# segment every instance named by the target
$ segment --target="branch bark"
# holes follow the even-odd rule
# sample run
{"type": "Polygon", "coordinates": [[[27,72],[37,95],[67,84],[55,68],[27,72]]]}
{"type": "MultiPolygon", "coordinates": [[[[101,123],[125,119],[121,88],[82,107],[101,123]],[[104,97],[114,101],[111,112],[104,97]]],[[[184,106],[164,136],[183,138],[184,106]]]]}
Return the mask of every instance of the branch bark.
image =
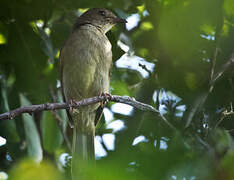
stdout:
{"type": "Polygon", "coordinates": [[[122,103],[130,105],[134,107],[143,111],[148,111],[156,113],[172,128],[175,129],[175,127],[167,121],[167,120],[157,109],[150,105],[142,103],[138,101],[137,101],[133,98],[126,96],[122,96],[112,95],[108,96],[102,95],[104,96],[98,96],[81,100],[81,101],[67,103],[61,102],[63,103],[48,103],[36,105],[27,106],[21,107],[5,113],[1,114],[0,115],[0,120],[9,120],[14,118],[24,113],[28,113],[30,114],[46,110],[50,110],[52,111],[62,109],[78,108],[82,106],[85,106],[100,102],[106,101],[110,101],[122,103]]]}

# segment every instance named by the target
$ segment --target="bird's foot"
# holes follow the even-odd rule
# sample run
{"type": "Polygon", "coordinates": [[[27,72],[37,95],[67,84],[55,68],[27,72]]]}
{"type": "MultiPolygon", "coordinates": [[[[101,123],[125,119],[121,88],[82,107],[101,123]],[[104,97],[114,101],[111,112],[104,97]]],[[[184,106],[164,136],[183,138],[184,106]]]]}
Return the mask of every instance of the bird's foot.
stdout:
{"type": "Polygon", "coordinates": [[[104,99],[101,103],[100,101],[100,105],[103,109],[104,107],[104,106],[109,100],[107,99],[111,97],[112,96],[108,93],[106,93],[102,92],[99,96],[100,97],[104,97],[104,99]]]}
{"type": "MultiPolygon", "coordinates": [[[[72,107],[78,105],[74,99],[71,99],[69,102],[69,111],[70,113],[74,113],[74,107],[72,107]]],[[[76,110],[78,111],[77,108],[76,110]]]]}

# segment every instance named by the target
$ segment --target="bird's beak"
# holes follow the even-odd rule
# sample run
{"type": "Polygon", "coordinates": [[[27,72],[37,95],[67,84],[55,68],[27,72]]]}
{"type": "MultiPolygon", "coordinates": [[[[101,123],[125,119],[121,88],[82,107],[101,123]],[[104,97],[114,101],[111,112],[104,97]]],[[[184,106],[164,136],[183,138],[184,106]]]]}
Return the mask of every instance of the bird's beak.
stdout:
{"type": "Polygon", "coordinates": [[[114,22],[117,23],[124,23],[124,24],[128,22],[124,19],[118,17],[114,19],[114,22]]]}

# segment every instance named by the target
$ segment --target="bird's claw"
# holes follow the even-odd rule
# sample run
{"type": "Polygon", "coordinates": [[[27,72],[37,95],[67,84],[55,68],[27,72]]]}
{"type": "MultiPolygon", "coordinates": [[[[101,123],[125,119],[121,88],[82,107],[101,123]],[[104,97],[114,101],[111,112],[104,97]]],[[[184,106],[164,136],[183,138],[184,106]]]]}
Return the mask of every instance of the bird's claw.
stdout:
{"type": "Polygon", "coordinates": [[[109,98],[112,96],[108,93],[106,93],[102,92],[99,96],[100,97],[104,97],[104,100],[100,102],[101,107],[104,108],[104,105],[109,101],[108,97],[109,98]]]}
{"type": "Polygon", "coordinates": [[[72,99],[69,101],[69,112],[72,113],[74,112],[74,110],[73,106],[77,105],[76,101],[72,99]]]}

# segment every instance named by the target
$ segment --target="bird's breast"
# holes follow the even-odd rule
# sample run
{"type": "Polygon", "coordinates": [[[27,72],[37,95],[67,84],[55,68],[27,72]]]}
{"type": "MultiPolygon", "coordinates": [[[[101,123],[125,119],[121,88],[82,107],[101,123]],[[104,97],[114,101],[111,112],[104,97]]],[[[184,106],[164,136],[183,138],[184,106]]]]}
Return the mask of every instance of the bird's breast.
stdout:
{"type": "Polygon", "coordinates": [[[104,45],[105,50],[107,53],[111,52],[112,45],[111,44],[109,41],[110,40],[106,41],[105,46],[104,45]]]}
{"type": "Polygon", "coordinates": [[[109,87],[110,79],[109,75],[112,62],[112,55],[111,44],[105,34],[100,33],[91,27],[83,27],[72,34],[69,39],[66,45],[61,53],[61,59],[63,62],[63,83],[64,93],[67,100],[72,99],[80,100],[81,99],[98,95],[103,92],[109,92],[109,87]]]}

